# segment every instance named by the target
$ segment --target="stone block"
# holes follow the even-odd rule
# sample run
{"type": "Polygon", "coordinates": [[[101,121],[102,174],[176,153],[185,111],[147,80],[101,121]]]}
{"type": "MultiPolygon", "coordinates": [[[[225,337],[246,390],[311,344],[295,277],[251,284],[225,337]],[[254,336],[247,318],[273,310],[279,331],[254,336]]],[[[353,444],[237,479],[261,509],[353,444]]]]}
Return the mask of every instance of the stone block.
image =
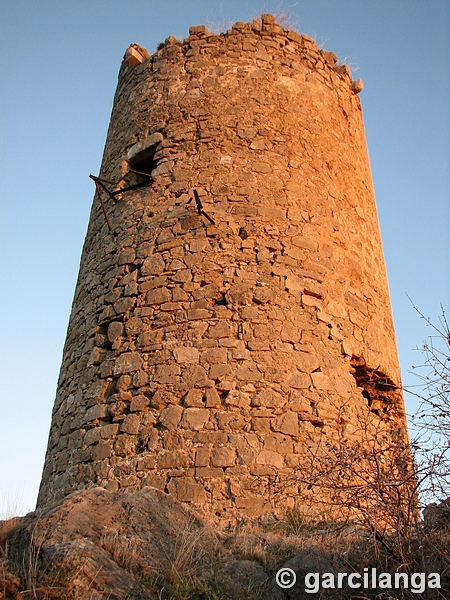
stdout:
{"type": "Polygon", "coordinates": [[[83,423],[87,423],[108,417],[108,406],[105,404],[99,404],[93,406],[86,411],[83,417],[83,423]]]}
{"type": "Polygon", "coordinates": [[[221,321],[208,329],[208,337],[213,339],[226,338],[230,338],[232,335],[232,330],[229,324],[225,321],[221,321]]]}
{"type": "Polygon", "coordinates": [[[297,32],[293,30],[289,30],[287,34],[287,37],[291,40],[296,42],[302,44],[303,40],[303,37],[297,32]]]}
{"type": "Polygon", "coordinates": [[[158,382],[164,384],[164,383],[171,384],[177,383],[179,376],[181,372],[180,367],[176,364],[169,364],[167,365],[158,365],[156,369],[154,379],[158,382]]]}
{"type": "Polygon", "coordinates": [[[142,359],[139,353],[135,352],[127,352],[122,354],[115,360],[114,369],[114,375],[120,375],[137,371],[141,369],[142,363],[142,359]]]}
{"type": "Polygon", "coordinates": [[[186,283],[191,281],[192,279],[192,274],[190,269],[183,269],[176,272],[172,275],[171,274],[171,279],[173,282],[180,283],[186,283]]]}
{"type": "Polygon", "coordinates": [[[145,259],[141,267],[141,273],[143,276],[152,275],[158,275],[164,271],[165,267],[165,262],[160,254],[154,254],[145,259]]]}
{"type": "Polygon", "coordinates": [[[270,419],[268,418],[252,417],[251,423],[252,425],[252,431],[257,432],[255,433],[265,434],[269,433],[270,429],[270,419]]]}
{"type": "Polygon", "coordinates": [[[58,472],[62,472],[66,470],[68,465],[68,454],[66,449],[63,449],[62,451],[57,454],[57,457],[55,463],[55,471],[58,472]]]}
{"type": "Polygon", "coordinates": [[[223,376],[231,373],[231,367],[227,364],[213,364],[210,369],[209,371],[209,375],[210,379],[218,379],[223,376]]]}
{"type": "Polygon", "coordinates": [[[298,424],[298,417],[296,412],[289,411],[272,419],[272,430],[291,436],[297,436],[299,431],[298,424]]]}
{"type": "Polygon", "coordinates": [[[338,318],[342,318],[343,319],[347,317],[347,311],[341,303],[336,301],[332,301],[328,303],[326,307],[326,311],[331,315],[338,318]]]}
{"type": "Polygon", "coordinates": [[[196,35],[207,35],[210,33],[209,32],[205,25],[200,25],[196,26],[191,26],[189,29],[189,35],[193,36],[196,35]]]}
{"type": "Polygon", "coordinates": [[[185,406],[190,407],[203,407],[203,394],[202,390],[198,389],[191,389],[184,398],[184,402],[185,406]]]}
{"type": "Polygon", "coordinates": [[[236,370],[235,375],[236,378],[241,381],[259,381],[261,378],[261,372],[259,371],[256,363],[252,361],[244,361],[242,365],[236,370]]]}
{"type": "Polygon", "coordinates": [[[103,425],[99,428],[101,434],[101,438],[104,439],[110,439],[114,438],[117,434],[119,430],[119,424],[117,423],[113,423],[109,424],[103,425]]]}
{"type": "Polygon", "coordinates": [[[281,408],[287,401],[287,398],[283,397],[280,393],[270,389],[263,389],[255,394],[252,399],[251,404],[254,407],[281,408]]]}
{"type": "Polygon", "coordinates": [[[263,498],[253,497],[249,497],[245,498],[235,498],[235,504],[236,508],[243,512],[248,516],[255,516],[263,514],[264,508],[265,503],[263,498]]]}
{"type": "Polygon", "coordinates": [[[345,299],[347,303],[347,304],[356,309],[361,313],[366,316],[368,315],[368,309],[366,304],[359,299],[354,295],[349,292],[345,292],[345,299]]]}
{"type": "Polygon", "coordinates": [[[209,418],[210,414],[208,409],[196,408],[185,408],[181,422],[181,427],[192,430],[196,431],[197,430],[203,429],[205,425],[209,418]]]}
{"type": "Polygon", "coordinates": [[[293,357],[298,370],[304,373],[311,373],[319,368],[320,364],[318,357],[312,354],[305,352],[300,351],[294,353],[293,357]]]}
{"type": "Polygon", "coordinates": [[[260,216],[271,219],[282,219],[286,218],[286,211],[283,209],[279,208],[263,207],[259,207],[258,210],[258,216],[260,216]]]}
{"type": "Polygon", "coordinates": [[[285,250],[285,255],[284,253],[285,258],[287,256],[297,261],[301,261],[305,258],[305,254],[304,250],[294,247],[287,247],[285,250]]]}
{"type": "Polygon", "coordinates": [[[204,503],[206,500],[206,492],[202,485],[197,483],[193,479],[185,477],[187,478],[172,478],[167,485],[169,492],[175,495],[180,502],[184,502],[198,504],[204,503]]]}
{"type": "Polygon", "coordinates": [[[234,465],[236,460],[236,452],[234,448],[229,446],[222,447],[213,449],[211,457],[211,462],[214,467],[230,467],[234,465]]]}
{"type": "Polygon", "coordinates": [[[133,386],[137,388],[140,388],[144,386],[148,383],[148,377],[147,373],[143,370],[136,372],[133,376],[133,386]]]}
{"type": "Polygon", "coordinates": [[[144,348],[147,346],[149,346],[160,343],[164,337],[164,332],[161,330],[152,330],[142,333],[138,338],[138,346],[144,348]]]}
{"type": "Polygon", "coordinates": [[[285,385],[286,385],[295,389],[308,389],[311,384],[311,380],[310,375],[296,371],[289,374],[285,381],[285,385]]]}
{"type": "Polygon", "coordinates": [[[208,239],[204,238],[200,238],[202,239],[194,239],[189,241],[188,246],[189,251],[193,253],[198,253],[203,251],[207,249],[210,244],[209,243],[208,239]]]}
{"type": "Polygon", "coordinates": [[[246,392],[241,391],[237,390],[231,390],[227,396],[224,402],[226,406],[229,406],[243,408],[249,408],[251,403],[251,399],[250,395],[246,392]]]}
{"type": "Polygon", "coordinates": [[[220,396],[215,388],[207,388],[206,393],[205,391],[206,400],[205,407],[208,408],[217,408],[221,406],[220,396]]]}
{"type": "Polygon", "coordinates": [[[242,415],[231,411],[219,411],[215,413],[215,417],[217,421],[219,429],[227,431],[239,431],[243,429],[246,423],[242,415]]]}
{"type": "Polygon", "coordinates": [[[249,304],[252,302],[253,294],[253,285],[246,283],[238,283],[230,286],[230,288],[226,295],[228,301],[235,304],[242,305],[249,304]]]}
{"type": "Polygon", "coordinates": [[[166,286],[168,282],[168,276],[155,276],[147,279],[139,284],[139,292],[146,292],[153,289],[166,286]]]}
{"type": "Polygon", "coordinates": [[[310,375],[313,384],[316,389],[323,390],[329,390],[333,388],[332,383],[329,377],[325,373],[319,372],[315,372],[310,375]]]}
{"type": "Polygon", "coordinates": [[[169,406],[161,411],[159,421],[165,428],[169,430],[173,430],[177,428],[180,422],[183,411],[182,407],[178,405],[169,406]]]}
{"type": "Polygon", "coordinates": [[[288,406],[291,411],[298,413],[306,413],[308,414],[312,412],[311,404],[311,400],[308,398],[303,396],[298,393],[292,393],[289,398],[288,406]]]}
{"type": "Polygon", "coordinates": [[[135,48],[131,47],[127,50],[125,57],[127,61],[132,67],[136,67],[137,66],[143,62],[143,57],[135,48]]]}
{"type": "Polygon", "coordinates": [[[350,69],[348,65],[343,64],[339,65],[337,63],[334,67],[334,71],[339,74],[342,75],[349,77],[351,77],[351,73],[350,69]]]}
{"type": "Polygon", "coordinates": [[[111,442],[107,441],[99,443],[92,447],[91,452],[91,460],[96,461],[111,457],[112,447],[111,442]]]}
{"type": "Polygon", "coordinates": [[[187,440],[189,436],[185,434],[187,433],[179,430],[173,431],[167,431],[163,433],[163,445],[165,450],[184,450],[186,445],[185,444],[185,436],[187,440]]]}
{"type": "Polygon", "coordinates": [[[132,381],[132,378],[128,375],[123,375],[121,376],[120,376],[117,382],[116,386],[119,393],[124,393],[128,392],[129,389],[132,381]]]}
{"type": "Polygon", "coordinates": [[[134,455],[136,448],[137,444],[137,440],[135,436],[130,435],[126,434],[120,434],[116,439],[114,443],[114,449],[115,453],[119,456],[127,456],[134,455]]]}
{"type": "Polygon", "coordinates": [[[107,381],[98,380],[88,387],[84,393],[85,398],[94,401],[89,404],[97,403],[104,398],[104,397],[109,385],[107,381]]]}
{"type": "Polygon", "coordinates": [[[279,433],[274,433],[267,436],[264,440],[264,450],[271,451],[282,455],[283,456],[293,452],[293,443],[292,439],[283,435],[279,433]]]}
{"type": "Polygon", "coordinates": [[[196,435],[194,439],[197,442],[203,444],[210,444],[215,445],[224,444],[228,441],[228,437],[227,433],[219,431],[199,431],[196,435]]]}
{"type": "Polygon", "coordinates": [[[115,313],[119,315],[124,313],[134,307],[136,302],[136,298],[126,297],[127,298],[122,298],[118,300],[118,301],[114,303],[114,307],[115,313]]]}
{"type": "Polygon", "coordinates": [[[151,455],[148,455],[141,458],[137,461],[136,470],[137,472],[141,471],[145,471],[153,469],[155,469],[156,465],[156,460],[155,456],[151,455]]]}
{"type": "Polygon", "coordinates": [[[173,349],[173,354],[177,363],[199,363],[199,352],[197,348],[186,346],[179,346],[173,349]]]}
{"type": "Polygon", "coordinates": [[[358,94],[364,89],[364,85],[362,79],[358,79],[353,81],[352,82],[351,90],[358,94]]]}
{"type": "Polygon", "coordinates": [[[195,309],[189,309],[187,312],[187,317],[189,321],[194,320],[198,320],[205,319],[209,318],[212,314],[210,310],[199,308],[195,309]]]}
{"type": "Polygon", "coordinates": [[[262,21],[260,18],[256,18],[252,20],[252,29],[255,31],[262,31],[262,21]]]}
{"type": "Polygon", "coordinates": [[[130,65],[134,68],[140,64],[145,60],[149,58],[149,54],[146,49],[141,46],[137,44],[132,44],[127,50],[125,54],[125,58],[130,65]]]}
{"type": "Polygon", "coordinates": [[[139,429],[140,421],[140,417],[136,414],[128,414],[125,418],[121,425],[120,429],[121,433],[126,433],[134,435],[138,433],[139,429]]]}
{"type": "Polygon", "coordinates": [[[201,446],[196,449],[195,454],[195,467],[205,467],[209,466],[210,462],[210,458],[211,452],[209,446],[201,446]]]}
{"type": "Polygon", "coordinates": [[[171,300],[171,295],[170,290],[164,287],[156,288],[148,292],[146,296],[146,304],[151,306],[152,305],[162,304],[171,300]]]}
{"type": "Polygon", "coordinates": [[[133,412],[141,412],[145,410],[148,406],[149,404],[149,400],[146,395],[140,394],[138,395],[133,397],[131,401],[130,407],[130,411],[133,412]]]}
{"type": "Polygon", "coordinates": [[[190,459],[184,451],[178,450],[167,450],[162,453],[158,458],[157,465],[158,469],[174,469],[187,467],[190,463],[190,459]]]}
{"type": "Polygon", "coordinates": [[[189,300],[189,296],[184,290],[179,287],[176,287],[172,289],[172,300],[175,302],[185,302],[189,300]]]}
{"type": "Polygon", "coordinates": [[[295,275],[288,275],[285,280],[285,286],[287,290],[293,293],[303,291],[304,288],[304,284],[301,278],[300,278],[295,275]]]}
{"type": "Polygon", "coordinates": [[[101,432],[99,427],[94,427],[85,433],[83,441],[85,446],[88,446],[92,444],[97,443],[101,438],[101,432]]]}
{"type": "Polygon", "coordinates": [[[224,473],[222,468],[208,467],[197,467],[195,470],[195,474],[196,478],[223,478],[224,473]]]}
{"type": "Polygon", "coordinates": [[[351,339],[346,338],[342,340],[342,353],[345,355],[350,356],[355,355],[357,354],[356,347],[356,341],[351,339]]]}
{"type": "Polygon", "coordinates": [[[201,363],[216,364],[227,364],[228,352],[226,348],[212,348],[202,352],[200,360],[201,363]]]}
{"type": "Polygon", "coordinates": [[[277,470],[274,466],[264,465],[252,465],[250,469],[250,473],[252,476],[261,477],[273,477],[277,474],[277,470]]]}
{"type": "Polygon", "coordinates": [[[325,59],[330,65],[334,66],[338,60],[338,56],[335,53],[323,50],[321,50],[322,55],[325,59]]]}
{"type": "Polygon", "coordinates": [[[284,460],[283,456],[273,451],[268,450],[264,450],[259,453],[256,459],[256,463],[261,465],[270,466],[274,467],[279,469],[284,467],[284,460]]]}

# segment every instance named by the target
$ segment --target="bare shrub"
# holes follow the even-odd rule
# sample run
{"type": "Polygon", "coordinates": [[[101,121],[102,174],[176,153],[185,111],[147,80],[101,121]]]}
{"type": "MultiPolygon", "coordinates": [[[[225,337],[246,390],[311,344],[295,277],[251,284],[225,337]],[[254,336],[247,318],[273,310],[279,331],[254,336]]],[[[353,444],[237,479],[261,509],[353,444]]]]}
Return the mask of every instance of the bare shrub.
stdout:
{"type": "Polygon", "coordinates": [[[424,504],[438,500],[442,501],[450,496],[450,329],[442,304],[437,326],[429,318],[424,316],[413,304],[414,308],[430,329],[432,333],[427,341],[418,350],[422,356],[422,365],[412,367],[420,383],[416,386],[408,387],[405,391],[419,399],[419,407],[412,419],[413,427],[416,433],[414,444],[416,460],[420,468],[429,475],[421,484],[421,499],[424,504]]]}

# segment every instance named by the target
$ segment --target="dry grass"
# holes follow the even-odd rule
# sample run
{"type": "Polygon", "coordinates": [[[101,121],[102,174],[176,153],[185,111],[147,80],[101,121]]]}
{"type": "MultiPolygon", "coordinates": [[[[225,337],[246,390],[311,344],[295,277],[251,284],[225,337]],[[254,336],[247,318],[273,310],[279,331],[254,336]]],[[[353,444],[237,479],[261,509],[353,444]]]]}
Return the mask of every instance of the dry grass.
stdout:
{"type": "Polygon", "coordinates": [[[99,546],[109,553],[116,563],[129,572],[135,575],[151,575],[157,570],[148,562],[147,551],[148,541],[137,537],[129,538],[118,532],[110,532],[103,535],[99,542],[99,546]]]}
{"type": "MultiPolygon", "coordinates": [[[[251,22],[256,19],[260,19],[262,14],[267,13],[273,14],[276,22],[285,29],[290,30],[298,30],[298,20],[289,9],[289,7],[285,8],[283,6],[283,2],[282,2],[273,10],[269,10],[264,6],[258,14],[249,14],[247,18],[247,22],[251,22]]],[[[231,29],[235,22],[236,21],[228,19],[222,14],[219,16],[209,17],[205,19],[205,25],[207,26],[208,30],[215,34],[219,34],[231,29]]]]}
{"type": "MultiPolygon", "coordinates": [[[[364,527],[351,523],[337,523],[327,520],[308,519],[297,510],[290,510],[279,520],[268,525],[249,525],[239,528],[214,546],[210,534],[192,522],[167,543],[158,565],[152,564],[148,553],[151,546],[147,540],[125,538],[118,531],[105,535],[100,544],[120,566],[135,575],[149,592],[161,600],[263,600],[267,591],[273,584],[275,572],[290,559],[311,546],[317,546],[337,558],[346,571],[362,573],[365,567],[375,567],[380,571],[395,573],[399,565],[382,544],[364,527]],[[233,587],[228,568],[233,560],[250,560],[261,564],[268,577],[267,584],[254,585],[250,583],[241,589],[233,587]]],[[[77,576],[65,561],[43,570],[39,558],[40,549],[31,538],[26,567],[27,576],[22,583],[24,590],[15,596],[8,593],[6,577],[2,577],[2,564],[0,559],[0,599],[14,598],[18,600],[69,600],[74,598],[72,585],[67,582],[77,576]]],[[[412,571],[424,572],[420,566],[425,551],[427,572],[440,572],[443,577],[450,578],[450,533],[446,529],[428,531],[421,544],[416,541],[411,549],[412,571]]],[[[12,531],[17,520],[2,522],[0,531],[1,549],[6,554],[8,533],[12,531]]],[[[404,591],[399,596],[398,591],[390,597],[405,600],[413,597],[404,591]]],[[[374,600],[380,592],[366,590],[366,598],[374,600]]],[[[446,598],[445,594],[422,596],[431,599],[446,598]]]]}

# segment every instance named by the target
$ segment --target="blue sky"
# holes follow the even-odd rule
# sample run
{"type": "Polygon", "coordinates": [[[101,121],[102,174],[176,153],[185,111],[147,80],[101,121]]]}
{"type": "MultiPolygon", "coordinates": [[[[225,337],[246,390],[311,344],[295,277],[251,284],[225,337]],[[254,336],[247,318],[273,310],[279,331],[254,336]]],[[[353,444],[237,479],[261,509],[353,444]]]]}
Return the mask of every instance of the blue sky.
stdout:
{"type": "MultiPolygon", "coordinates": [[[[99,170],[119,68],[125,49],[135,42],[154,52],[158,44],[171,34],[183,40],[191,25],[206,24],[213,30],[224,30],[237,20],[248,21],[262,12],[288,12],[292,27],[315,38],[320,46],[334,52],[353,69],[353,78],[362,78],[365,86],[361,98],[388,273],[404,385],[417,383],[408,371],[421,360],[415,349],[430,333],[411,307],[407,293],[424,314],[437,321],[440,302],[450,310],[450,5],[449,0],[310,0],[288,1],[228,0],[0,0],[0,283],[0,515],[33,510],[41,474],[63,345],[94,188],[88,175],[99,170]]],[[[413,412],[414,405],[407,396],[407,408],[413,412]]]]}

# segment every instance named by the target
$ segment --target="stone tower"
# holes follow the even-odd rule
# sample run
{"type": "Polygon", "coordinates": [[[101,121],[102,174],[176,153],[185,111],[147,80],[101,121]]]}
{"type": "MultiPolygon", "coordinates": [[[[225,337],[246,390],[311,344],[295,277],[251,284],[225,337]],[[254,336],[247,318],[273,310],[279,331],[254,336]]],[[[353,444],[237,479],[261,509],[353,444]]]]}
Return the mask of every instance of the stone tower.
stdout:
{"type": "Polygon", "coordinates": [[[269,14],[251,23],[238,22],[227,32],[214,36],[204,26],[192,27],[183,43],[170,36],[152,57],[137,44],[129,48],[122,63],[106,145],[87,232],[65,346],[38,505],[47,505],[77,489],[94,486],[131,491],[148,485],[163,489],[219,521],[245,514],[259,516],[267,511],[282,512],[307,494],[295,477],[321,439],[358,438],[357,416],[368,412],[387,426],[393,437],[405,434],[406,426],[388,289],[358,92],[363,88],[333,53],[320,50],[311,38],[282,28],[269,14]]]}

